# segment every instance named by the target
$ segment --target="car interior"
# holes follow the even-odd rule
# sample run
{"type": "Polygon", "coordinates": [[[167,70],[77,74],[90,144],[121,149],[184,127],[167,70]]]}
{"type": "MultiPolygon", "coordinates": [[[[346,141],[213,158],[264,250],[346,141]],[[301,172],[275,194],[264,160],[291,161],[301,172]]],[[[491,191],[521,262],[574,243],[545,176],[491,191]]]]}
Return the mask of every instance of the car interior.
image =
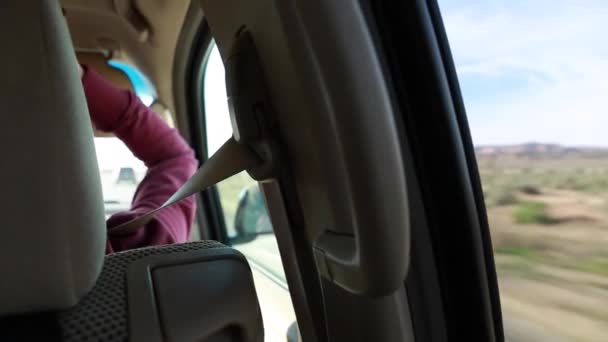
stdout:
{"type": "Polygon", "coordinates": [[[0,172],[5,179],[0,206],[3,237],[0,241],[0,340],[15,341],[504,341],[501,310],[492,246],[476,161],[456,73],[437,1],[207,0],[4,0],[0,6],[0,36],[3,43],[1,90],[0,172]],[[118,139],[91,126],[76,60],[93,68],[116,87],[132,90],[188,141],[201,165],[188,191],[196,195],[197,212],[190,242],[147,247],[105,255],[107,216],[127,205],[145,168],[129,162],[134,157],[109,149],[107,161],[100,159],[101,151],[118,139]],[[115,162],[114,169],[103,169],[106,162],[115,162]]]}

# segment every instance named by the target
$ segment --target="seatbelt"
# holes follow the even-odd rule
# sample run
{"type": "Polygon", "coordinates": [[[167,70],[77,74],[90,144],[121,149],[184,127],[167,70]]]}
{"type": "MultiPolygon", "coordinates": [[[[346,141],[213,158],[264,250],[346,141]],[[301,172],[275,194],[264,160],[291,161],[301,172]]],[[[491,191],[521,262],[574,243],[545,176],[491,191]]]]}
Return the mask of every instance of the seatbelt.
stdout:
{"type": "Polygon", "coordinates": [[[112,236],[118,236],[131,234],[137,231],[152,219],[157,212],[174,204],[221,181],[242,171],[253,168],[262,162],[258,155],[245,145],[237,142],[232,136],[222,145],[218,151],[206,161],[202,165],[193,176],[186,181],[167,201],[160,206],[136,218],[121,224],[108,230],[108,234],[112,236]]]}

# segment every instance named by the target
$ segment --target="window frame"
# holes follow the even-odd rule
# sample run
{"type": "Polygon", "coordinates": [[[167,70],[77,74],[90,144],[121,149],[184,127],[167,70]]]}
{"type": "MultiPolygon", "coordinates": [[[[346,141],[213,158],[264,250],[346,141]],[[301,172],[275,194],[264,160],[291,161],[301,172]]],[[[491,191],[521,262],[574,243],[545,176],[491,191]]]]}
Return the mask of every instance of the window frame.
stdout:
{"type": "MultiPolygon", "coordinates": [[[[212,50],[216,46],[206,21],[203,22],[199,31],[191,63],[192,72],[188,72],[189,80],[188,100],[192,110],[189,120],[190,131],[192,139],[192,146],[202,165],[210,156],[208,152],[207,122],[205,106],[205,75],[212,50]]],[[[215,185],[200,193],[196,217],[201,238],[213,239],[228,245],[233,246],[231,238],[228,233],[228,226],[218,186],[215,185]]],[[[285,282],[281,280],[281,286],[286,287],[285,282]]],[[[264,264],[258,266],[265,268],[264,264]]],[[[265,269],[265,273],[270,272],[265,269]]]]}
{"type": "MultiPolygon", "coordinates": [[[[255,250],[258,248],[268,248],[268,246],[261,247],[255,243],[266,237],[277,240],[274,232],[260,233],[252,240],[244,242],[238,242],[233,235],[231,237],[228,231],[229,224],[227,221],[229,218],[223,208],[227,201],[233,200],[237,202],[241,200],[238,196],[233,199],[223,197],[221,182],[211,188],[217,201],[216,204],[217,213],[224,225],[219,227],[224,235],[226,240],[222,242],[237,249],[244,247],[240,250],[248,259],[250,266],[255,268],[276,284],[288,291],[288,287],[283,270],[277,271],[277,267],[273,267],[272,263],[265,262],[255,257],[247,252],[249,246],[255,250]]],[[[213,50],[217,48],[212,38],[205,51],[205,58],[201,66],[202,70],[201,87],[200,107],[201,119],[202,124],[206,128],[207,124],[207,120],[205,108],[205,71],[209,66],[209,57],[213,50]]],[[[255,186],[259,187],[259,183],[246,173],[243,177],[247,177],[251,184],[248,184],[248,188],[255,186]]],[[[267,203],[263,203],[266,216],[270,219],[267,203]]],[[[205,136],[205,151],[208,155],[208,143],[206,133],[205,136]]],[[[282,264],[278,250],[276,256],[282,264]]],[[[238,174],[232,177],[242,177],[238,174]]],[[[277,245],[279,241],[275,241],[277,245]]]]}
{"type": "Polygon", "coordinates": [[[482,185],[481,177],[475,153],[475,149],[465,108],[464,100],[459,83],[455,65],[448,39],[447,32],[442,19],[438,0],[431,0],[429,4],[429,12],[437,37],[440,52],[444,65],[448,84],[452,97],[455,117],[460,130],[464,153],[465,161],[468,166],[470,186],[474,194],[472,194],[477,211],[480,237],[486,275],[487,286],[491,305],[494,331],[497,341],[504,340],[504,330],[498,280],[489,223],[482,185]]]}
{"type": "MultiPolygon", "coordinates": [[[[206,21],[203,18],[193,44],[192,51],[186,71],[187,82],[186,95],[189,132],[191,137],[191,143],[194,150],[201,163],[209,158],[207,136],[207,127],[205,105],[205,73],[208,65],[209,57],[215,45],[214,41],[206,21]]],[[[228,232],[224,212],[218,187],[215,185],[199,193],[197,200],[198,207],[196,217],[201,239],[209,239],[216,240],[230,246],[232,245],[228,232]]],[[[284,294],[292,306],[292,295],[285,279],[274,273],[270,267],[260,261],[247,258],[252,271],[273,287],[274,291],[281,291],[280,299],[284,294]]],[[[283,332],[285,336],[292,336],[299,333],[298,325],[291,322],[289,329],[283,332]]],[[[278,322],[264,321],[265,329],[269,329],[276,334],[277,330],[272,329],[278,322]]],[[[276,303],[272,302],[269,307],[273,307],[276,303]]],[[[261,302],[263,311],[265,304],[261,302]]],[[[269,288],[264,288],[274,294],[269,288]]]]}
{"type": "MultiPolygon", "coordinates": [[[[192,147],[201,164],[209,158],[207,151],[207,130],[205,118],[204,93],[204,83],[205,71],[213,43],[212,36],[207,21],[203,19],[195,36],[188,64],[186,68],[186,87],[185,92],[191,142],[192,147]]],[[[196,219],[201,239],[212,239],[228,245],[229,240],[221,202],[216,186],[213,186],[201,192],[200,191],[197,201],[196,219]]]]}
{"type": "MultiPolygon", "coordinates": [[[[504,336],[498,287],[489,228],[479,173],[463,101],[447,36],[436,0],[417,0],[406,3],[369,3],[376,18],[381,42],[384,49],[398,104],[402,108],[406,134],[411,138],[412,157],[423,207],[419,217],[425,224],[434,260],[421,260],[420,255],[412,254],[412,263],[406,284],[412,300],[429,300],[424,294],[431,290],[437,293],[443,313],[434,308],[424,313],[424,306],[412,304],[417,339],[427,340],[426,335],[418,336],[419,332],[434,332],[438,325],[436,321],[423,321],[430,315],[442,315],[447,339],[503,341],[504,336]],[[437,270],[438,280],[426,279],[423,272],[414,272],[417,262],[437,270]],[[446,181],[445,170],[451,170],[450,180],[446,181]],[[396,43],[409,40],[409,45],[396,43]],[[411,55],[412,48],[420,53],[411,55]],[[415,282],[424,285],[415,287],[415,282]]],[[[416,226],[412,223],[412,234],[416,234],[416,226]]]]}

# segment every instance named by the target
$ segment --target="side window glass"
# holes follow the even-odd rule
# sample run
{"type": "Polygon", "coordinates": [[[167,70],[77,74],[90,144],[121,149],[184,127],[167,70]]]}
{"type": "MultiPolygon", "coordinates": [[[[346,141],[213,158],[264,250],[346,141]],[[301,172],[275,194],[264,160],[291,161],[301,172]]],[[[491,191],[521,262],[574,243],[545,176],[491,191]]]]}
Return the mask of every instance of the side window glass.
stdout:
{"type": "Polygon", "coordinates": [[[94,139],[99,169],[101,178],[106,218],[117,212],[128,210],[137,186],[144,176],[146,171],[145,165],[131,153],[131,152],[117,137],[95,137],[94,139]]]}
{"type": "MultiPolygon", "coordinates": [[[[231,244],[246,256],[252,268],[264,321],[267,341],[286,340],[289,328],[293,331],[295,318],[275,235],[267,211],[263,195],[255,181],[244,171],[217,184],[218,191],[228,236],[231,244]]],[[[227,103],[224,66],[218,50],[213,43],[205,66],[203,91],[208,155],[212,155],[232,134],[232,130],[227,103]]]]}
{"type": "Polygon", "coordinates": [[[608,337],[608,133],[608,116],[605,109],[608,71],[608,51],[604,34],[608,29],[608,3],[601,1],[523,1],[439,0],[465,103],[477,157],[487,209],[498,275],[506,338],[510,341],[601,341],[608,337]]]}
{"type": "MultiPolygon", "coordinates": [[[[130,209],[132,198],[138,185],[145,175],[147,169],[143,163],[135,157],[122,141],[115,136],[96,133],[94,140],[97,158],[101,176],[106,218],[117,212],[130,209]]],[[[109,61],[110,65],[123,71],[129,78],[138,97],[145,105],[150,106],[156,98],[156,90],[147,78],[133,66],[119,61],[109,61]]]]}
{"type": "MultiPolygon", "coordinates": [[[[273,231],[269,221],[264,199],[259,190],[257,182],[250,177],[245,171],[217,184],[223,210],[228,236],[233,244],[237,245],[257,239],[261,235],[267,234],[272,235],[273,231]]],[[[225,80],[225,74],[223,64],[217,48],[214,46],[209,56],[204,78],[204,90],[207,136],[208,155],[215,153],[227,139],[232,136],[232,131],[226,99],[225,80]]]]}

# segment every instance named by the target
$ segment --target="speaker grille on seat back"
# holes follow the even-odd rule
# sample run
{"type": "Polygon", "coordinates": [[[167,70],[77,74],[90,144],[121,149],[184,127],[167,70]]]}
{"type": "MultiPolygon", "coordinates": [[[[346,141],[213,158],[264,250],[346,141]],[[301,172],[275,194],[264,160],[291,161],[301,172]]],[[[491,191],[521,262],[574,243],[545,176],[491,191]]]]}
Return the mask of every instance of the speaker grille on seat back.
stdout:
{"type": "Polygon", "coordinates": [[[58,319],[62,329],[63,341],[97,341],[104,342],[127,341],[128,337],[128,317],[126,275],[126,269],[132,263],[142,258],[154,255],[162,255],[187,252],[191,251],[225,247],[222,243],[206,240],[187,243],[150,247],[120,252],[106,256],[100,276],[92,290],[85,296],[77,306],[58,314],[58,319]]]}

